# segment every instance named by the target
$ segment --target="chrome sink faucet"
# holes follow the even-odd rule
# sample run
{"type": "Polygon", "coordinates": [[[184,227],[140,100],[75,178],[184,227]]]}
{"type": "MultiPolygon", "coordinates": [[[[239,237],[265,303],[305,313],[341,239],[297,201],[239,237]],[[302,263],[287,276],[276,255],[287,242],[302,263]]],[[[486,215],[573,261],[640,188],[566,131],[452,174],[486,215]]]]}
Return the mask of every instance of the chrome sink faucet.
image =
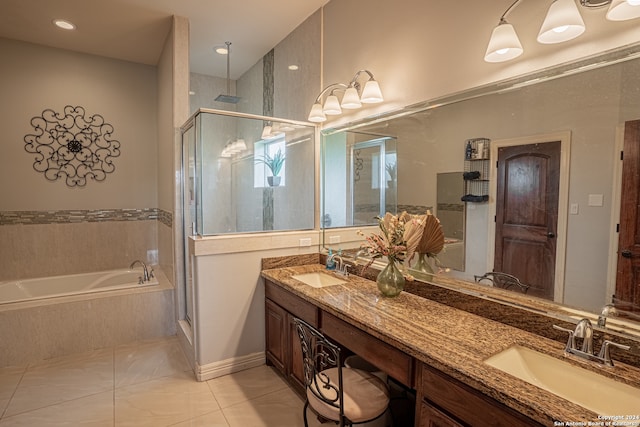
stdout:
{"type": "Polygon", "coordinates": [[[555,325],[552,326],[558,330],[569,333],[568,340],[564,352],[589,360],[601,363],[607,366],[614,366],[610,353],[610,347],[616,347],[627,351],[631,347],[606,340],[604,341],[598,355],[595,355],[593,351],[593,326],[588,318],[583,318],[577,324],[575,330],[568,329],[555,325]],[[582,338],[582,347],[578,349],[576,338],[582,338]]]}
{"type": "Polygon", "coordinates": [[[135,260],[130,264],[129,269],[133,269],[135,265],[139,263],[143,268],[143,275],[141,283],[147,282],[150,281],[151,277],[153,277],[153,270],[150,272],[147,266],[143,261],[139,260],[135,260]]]}
{"type": "Polygon", "coordinates": [[[348,270],[349,265],[345,263],[342,257],[338,254],[334,254],[329,258],[329,262],[335,262],[336,268],[335,272],[340,275],[347,276],[349,275],[348,270]]]}
{"type": "Polygon", "coordinates": [[[608,317],[614,317],[618,316],[618,311],[614,305],[612,304],[606,304],[603,308],[598,318],[598,323],[596,324],[600,327],[604,327],[606,326],[606,322],[608,317]]]}
{"type": "Polygon", "coordinates": [[[582,338],[582,346],[581,351],[589,354],[593,354],[593,327],[589,319],[583,318],[578,323],[573,334],[575,338],[582,338]]]}

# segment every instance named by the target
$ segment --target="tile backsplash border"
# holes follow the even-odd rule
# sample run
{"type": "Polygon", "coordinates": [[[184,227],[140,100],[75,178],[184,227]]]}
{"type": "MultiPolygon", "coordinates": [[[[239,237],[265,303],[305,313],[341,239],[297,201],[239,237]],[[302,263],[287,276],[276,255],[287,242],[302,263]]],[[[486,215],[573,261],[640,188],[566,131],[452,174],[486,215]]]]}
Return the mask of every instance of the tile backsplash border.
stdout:
{"type": "Polygon", "coordinates": [[[16,225],[21,224],[25,225],[36,224],[61,224],[91,222],[124,221],[132,221],[157,220],[168,227],[172,227],[173,216],[171,212],[156,208],[145,208],[141,209],[113,209],[91,210],[58,210],[36,211],[0,211],[0,226],[5,225],[16,225]]]}

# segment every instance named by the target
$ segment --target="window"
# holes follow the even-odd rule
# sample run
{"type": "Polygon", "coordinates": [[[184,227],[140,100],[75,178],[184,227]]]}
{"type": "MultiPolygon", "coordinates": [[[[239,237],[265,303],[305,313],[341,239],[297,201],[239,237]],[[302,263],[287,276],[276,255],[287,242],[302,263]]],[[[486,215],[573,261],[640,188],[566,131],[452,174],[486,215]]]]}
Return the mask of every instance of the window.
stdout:
{"type": "Polygon", "coordinates": [[[257,188],[275,186],[284,186],[286,181],[286,160],[283,160],[282,166],[277,175],[280,179],[276,184],[273,180],[271,184],[268,178],[274,176],[270,168],[262,161],[266,159],[273,159],[277,157],[279,152],[286,158],[285,151],[286,153],[285,138],[283,136],[272,139],[259,141],[254,144],[254,156],[255,160],[254,169],[254,187],[257,188]]]}

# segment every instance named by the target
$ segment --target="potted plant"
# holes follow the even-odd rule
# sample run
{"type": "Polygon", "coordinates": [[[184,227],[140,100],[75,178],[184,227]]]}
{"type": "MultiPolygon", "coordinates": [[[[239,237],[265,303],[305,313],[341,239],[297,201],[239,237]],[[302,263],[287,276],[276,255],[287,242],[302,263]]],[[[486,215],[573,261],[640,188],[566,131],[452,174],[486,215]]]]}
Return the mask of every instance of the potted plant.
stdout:
{"type": "Polygon", "coordinates": [[[275,155],[271,156],[267,153],[263,156],[257,160],[257,161],[266,165],[270,170],[273,176],[268,176],[267,180],[270,186],[279,186],[281,179],[279,175],[282,169],[285,160],[285,156],[279,148],[275,155]]]}

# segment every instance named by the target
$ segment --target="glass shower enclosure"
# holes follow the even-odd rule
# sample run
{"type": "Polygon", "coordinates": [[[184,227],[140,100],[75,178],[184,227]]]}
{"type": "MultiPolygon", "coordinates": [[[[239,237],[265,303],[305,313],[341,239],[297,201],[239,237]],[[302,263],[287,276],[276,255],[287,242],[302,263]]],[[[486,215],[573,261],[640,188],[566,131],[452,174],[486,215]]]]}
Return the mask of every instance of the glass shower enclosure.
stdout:
{"type": "Polygon", "coordinates": [[[184,250],[186,319],[190,321],[193,283],[192,260],[189,254],[189,239],[194,236],[209,236],[276,231],[313,229],[315,206],[315,127],[307,123],[219,110],[199,109],[182,127],[182,161],[184,250]]]}

